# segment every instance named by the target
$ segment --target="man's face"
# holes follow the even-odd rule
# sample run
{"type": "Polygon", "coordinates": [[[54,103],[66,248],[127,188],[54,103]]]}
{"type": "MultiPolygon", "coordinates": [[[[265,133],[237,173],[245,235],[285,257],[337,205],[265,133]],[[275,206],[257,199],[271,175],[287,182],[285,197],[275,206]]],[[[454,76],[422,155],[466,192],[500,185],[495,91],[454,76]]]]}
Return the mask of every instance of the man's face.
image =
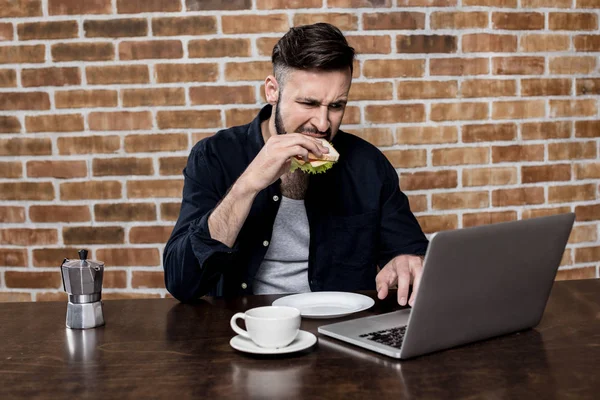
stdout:
{"type": "Polygon", "coordinates": [[[275,127],[278,134],[294,132],[321,138],[331,141],[340,127],[348,98],[351,82],[351,76],[349,68],[347,71],[310,71],[294,70],[288,73],[283,89],[279,88],[279,98],[275,110],[275,127]]]}

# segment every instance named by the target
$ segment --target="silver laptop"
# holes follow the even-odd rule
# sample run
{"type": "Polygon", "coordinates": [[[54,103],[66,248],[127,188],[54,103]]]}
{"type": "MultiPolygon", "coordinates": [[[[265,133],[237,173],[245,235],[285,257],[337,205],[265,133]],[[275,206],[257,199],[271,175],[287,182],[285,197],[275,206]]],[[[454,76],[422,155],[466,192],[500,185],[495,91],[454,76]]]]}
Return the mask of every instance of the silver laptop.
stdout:
{"type": "Polygon", "coordinates": [[[575,218],[575,213],[558,215],[441,232],[432,237],[424,262],[424,269],[418,295],[413,308],[326,325],[318,328],[319,333],[396,358],[404,359],[534,327],[540,321],[575,218]]]}

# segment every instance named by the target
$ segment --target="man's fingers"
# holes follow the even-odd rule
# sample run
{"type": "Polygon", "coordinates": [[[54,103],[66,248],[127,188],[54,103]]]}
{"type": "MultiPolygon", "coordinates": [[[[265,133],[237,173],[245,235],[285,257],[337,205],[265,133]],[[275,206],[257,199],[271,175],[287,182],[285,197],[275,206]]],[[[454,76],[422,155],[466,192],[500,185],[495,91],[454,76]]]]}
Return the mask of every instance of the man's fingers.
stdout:
{"type": "Polygon", "coordinates": [[[419,288],[423,272],[423,264],[421,259],[417,258],[413,263],[413,267],[410,268],[413,273],[413,283],[412,292],[409,301],[409,305],[412,307],[414,304],[419,288]]]}
{"type": "Polygon", "coordinates": [[[388,267],[381,270],[379,274],[376,277],[376,288],[378,293],[378,297],[381,301],[388,296],[389,288],[396,284],[397,276],[395,271],[392,267],[388,267]]]}
{"type": "Polygon", "coordinates": [[[403,263],[395,267],[398,275],[397,282],[398,287],[397,292],[398,303],[402,306],[404,306],[407,304],[408,296],[408,292],[410,281],[410,273],[406,264],[407,263],[403,263]]]}

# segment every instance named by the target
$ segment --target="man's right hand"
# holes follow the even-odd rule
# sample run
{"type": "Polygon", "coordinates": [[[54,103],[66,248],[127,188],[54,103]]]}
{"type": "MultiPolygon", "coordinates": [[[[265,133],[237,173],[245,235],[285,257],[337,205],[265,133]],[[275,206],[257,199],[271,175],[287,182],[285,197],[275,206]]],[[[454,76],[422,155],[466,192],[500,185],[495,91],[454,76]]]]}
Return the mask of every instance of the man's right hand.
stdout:
{"type": "Polygon", "coordinates": [[[265,145],[247,168],[240,178],[244,182],[244,186],[253,191],[258,192],[272,184],[290,169],[291,157],[299,156],[308,162],[308,152],[313,153],[318,158],[329,151],[326,147],[321,144],[321,139],[314,138],[309,136],[297,133],[290,133],[288,134],[271,136],[267,141],[265,145]]]}

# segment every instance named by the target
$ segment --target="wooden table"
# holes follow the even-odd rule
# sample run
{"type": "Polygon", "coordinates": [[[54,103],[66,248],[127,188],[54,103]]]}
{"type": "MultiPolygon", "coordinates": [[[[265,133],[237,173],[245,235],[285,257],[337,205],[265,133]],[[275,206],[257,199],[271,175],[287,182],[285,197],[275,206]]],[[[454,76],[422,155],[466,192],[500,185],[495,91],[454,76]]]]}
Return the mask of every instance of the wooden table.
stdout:
{"type": "MultiPolygon", "coordinates": [[[[104,301],[105,327],[82,331],[65,329],[66,302],[0,304],[0,399],[25,398],[55,399],[59,398],[138,399],[168,398],[174,400],[193,398],[314,399],[450,398],[523,399],[598,399],[600,395],[600,280],[555,282],[543,320],[536,329],[457,348],[406,361],[392,359],[318,335],[318,344],[311,349],[288,356],[253,356],[233,350],[228,343],[233,335],[228,320],[236,312],[271,303],[277,296],[253,296],[231,299],[204,299],[197,304],[181,304],[171,299],[125,300],[104,301]]],[[[399,307],[389,298],[355,317],[390,311],[399,307]]],[[[301,328],[316,333],[318,326],[333,320],[304,320],[301,328]]]]}

